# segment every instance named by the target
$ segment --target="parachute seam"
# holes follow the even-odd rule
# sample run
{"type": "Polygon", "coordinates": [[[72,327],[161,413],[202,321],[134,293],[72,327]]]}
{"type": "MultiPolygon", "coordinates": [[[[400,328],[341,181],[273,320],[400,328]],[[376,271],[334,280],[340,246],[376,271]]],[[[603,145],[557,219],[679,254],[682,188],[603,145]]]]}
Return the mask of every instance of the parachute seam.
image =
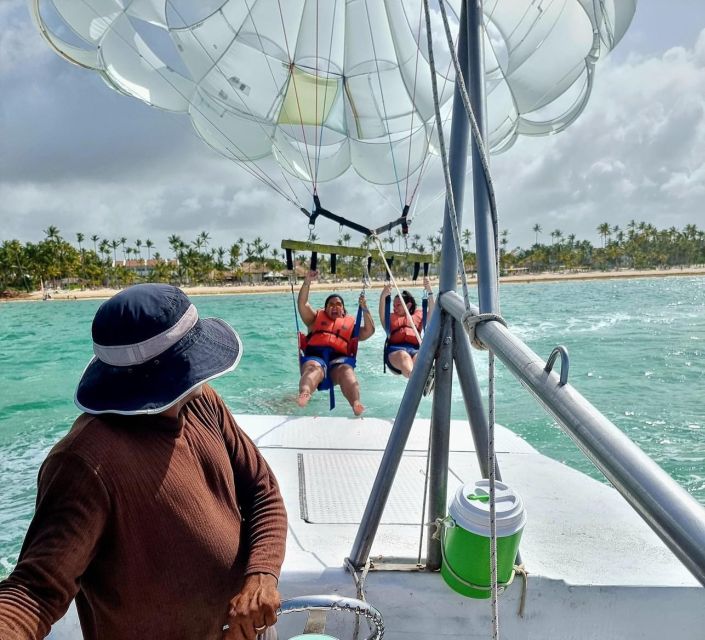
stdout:
{"type": "MultiPolygon", "coordinates": [[[[384,115],[386,121],[388,117],[379,70],[379,66],[377,58],[376,50],[367,0],[364,0],[365,11],[367,19],[371,45],[373,52],[377,74],[377,78],[384,115]]],[[[386,126],[392,164],[396,180],[397,188],[400,203],[400,207],[404,205],[401,195],[401,190],[399,184],[399,180],[395,157],[394,156],[394,150],[388,125],[386,126]]]]}
{"type": "MultiPolygon", "coordinates": [[[[296,194],[292,193],[294,200],[285,194],[283,190],[277,185],[272,180],[254,161],[248,161],[232,159],[254,177],[264,184],[270,187],[288,201],[298,207],[301,205],[296,201],[296,194]],[[248,162],[255,167],[248,166],[248,162]]],[[[203,116],[203,118],[222,134],[225,139],[232,144],[235,149],[240,149],[237,144],[233,141],[213,122],[199,108],[192,104],[179,88],[165,76],[159,73],[156,68],[148,59],[144,58],[132,44],[118,33],[117,36],[147,64],[168,84],[173,88],[176,93],[189,102],[190,106],[203,116]]],[[[97,16],[101,17],[86,0],[82,0],[83,4],[97,16]]],[[[215,150],[214,146],[208,145],[215,150]]],[[[159,108],[157,105],[151,105],[159,108]]]]}
{"type": "MultiPolygon", "coordinates": [[[[220,67],[219,63],[222,59],[225,53],[219,56],[215,59],[211,56],[209,51],[195,34],[191,32],[195,40],[213,64],[211,68],[219,72],[224,79],[229,82],[227,76],[220,67]]],[[[258,117],[253,114],[242,97],[236,92],[235,94],[252,118],[260,128],[265,136],[274,148],[278,148],[273,136],[270,136],[264,128],[258,117]]],[[[249,162],[255,165],[260,172],[267,178],[268,182],[263,182],[282,195],[284,195],[283,192],[268,174],[252,160],[246,161],[234,160],[239,163],[249,162]]],[[[201,115],[212,125],[239,151],[241,151],[240,147],[216,125],[209,119],[205,115],[202,111],[198,110],[201,115]]],[[[245,0],[247,11],[247,16],[251,20],[259,41],[261,42],[261,37],[258,30],[252,15],[252,7],[245,0]]],[[[182,15],[170,0],[165,0],[169,4],[174,12],[186,23],[182,15]]],[[[241,29],[235,30],[223,13],[223,18],[230,28],[233,29],[235,39],[241,29]]],[[[282,175],[284,179],[295,198],[297,197],[295,191],[282,171],[282,175]]],[[[269,61],[269,56],[263,53],[274,81],[274,76],[269,61]]],[[[293,204],[300,208],[300,204],[294,200],[289,200],[293,204]]],[[[210,17],[218,13],[222,13],[222,9],[212,13],[210,17]]],[[[244,164],[241,166],[248,166],[244,164]]],[[[288,158],[287,163],[289,164],[288,158]]]]}

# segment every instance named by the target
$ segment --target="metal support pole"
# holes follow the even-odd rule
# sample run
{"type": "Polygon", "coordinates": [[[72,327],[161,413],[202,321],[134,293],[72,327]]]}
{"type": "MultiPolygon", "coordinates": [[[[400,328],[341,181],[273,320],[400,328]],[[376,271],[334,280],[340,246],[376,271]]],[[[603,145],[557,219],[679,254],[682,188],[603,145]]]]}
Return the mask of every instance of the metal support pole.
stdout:
{"type": "MultiPolygon", "coordinates": [[[[439,308],[442,328],[440,353],[436,363],[436,375],[431,426],[431,439],[429,471],[429,499],[428,512],[430,521],[445,516],[447,505],[447,482],[449,453],[450,403],[452,392],[452,324],[450,316],[439,308]]],[[[458,227],[461,227],[469,133],[469,124],[460,91],[456,85],[454,97],[449,154],[449,171],[458,227]]],[[[444,215],[439,285],[440,291],[455,291],[458,271],[458,256],[454,240],[450,208],[446,199],[444,215]]],[[[462,2],[458,40],[458,55],[464,78],[467,83],[468,54],[467,19],[466,2],[462,2]]],[[[426,569],[437,570],[440,566],[440,543],[429,536],[427,543],[427,554],[426,569]]]]}
{"type": "MultiPolygon", "coordinates": [[[[569,384],[561,384],[559,374],[545,371],[545,362],[498,321],[488,321],[477,326],[476,334],[523,384],[635,510],[700,582],[705,586],[705,509],[620,430],[569,384]]],[[[440,296],[439,305],[461,323],[466,312],[463,299],[453,291],[440,296]]],[[[472,306],[471,313],[478,313],[477,307],[472,306]]]]}
{"type": "MultiPolygon", "coordinates": [[[[435,370],[435,382],[431,423],[431,441],[429,453],[430,459],[428,517],[429,522],[445,517],[447,509],[447,486],[450,432],[450,421],[453,369],[453,333],[452,329],[453,319],[446,313],[442,313],[441,318],[440,345],[435,370]]],[[[426,569],[432,571],[440,569],[441,561],[440,541],[428,535],[426,569]]]]}
{"type": "MultiPolygon", "coordinates": [[[[469,420],[479,466],[483,478],[489,478],[488,455],[488,424],[476,372],[473,361],[470,343],[466,332],[461,323],[454,319],[453,323],[454,351],[454,359],[457,369],[457,374],[469,420]]],[[[501,481],[501,474],[497,463],[496,468],[496,478],[501,481]]]]}
{"type": "Polygon", "coordinates": [[[413,423],[426,381],[431,370],[440,339],[441,325],[440,307],[437,306],[432,313],[410,378],[408,382],[379,468],[349,558],[351,564],[356,568],[363,567],[368,559],[371,547],[381,519],[383,511],[413,423]]]}
{"type": "MultiPolygon", "coordinates": [[[[478,287],[479,305],[482,312],[496,312],[498,307],[497,298],[497,276],[494,231],[491,216],[488,188],[478,148],[474,140],[471,142],[472,156],[476,251],[477,257],[478,287]]],[[[483,13],[482,0],[468,1],[468,10],[469,80],[468,84],[470,101],[483,141],[487,140],[486,98],[484,72],[483,23],[483,13]]]]}
{"type": "MultiPolygon", "coordinates": [[[[448,155],[451,186],[459,230],[461,228],[464,197],[469,135],[469,123],[460,91],[456,84],[453,106],[451,130],[448,155]]],[[[458,270],[458,259],[450,219],[451,212],[446,200],[444,216],[439,284],[440,292],[455,290],[458,270]]],[[[468,31],[470,27],[466,7],[468,3],[464,1],[461,5],[461,11],[457,46],[459,61],[466,87],[468,82],[468,31]]]]}

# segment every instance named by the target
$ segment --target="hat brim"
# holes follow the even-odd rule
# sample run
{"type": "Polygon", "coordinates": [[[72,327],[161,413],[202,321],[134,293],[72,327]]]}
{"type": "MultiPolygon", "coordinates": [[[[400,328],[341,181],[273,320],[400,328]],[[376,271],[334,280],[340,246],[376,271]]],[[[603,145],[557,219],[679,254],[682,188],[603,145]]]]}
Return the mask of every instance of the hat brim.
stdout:
{"type": "Polygon", "coordinates": [[[74,401],[81,411],[93,414],[112,413],[127,415],[151,414],[163,412],[175,404],[200,385],[235,369],[242,355],[242,343],[235,330],[219,318],[207,318],[199,320],[183,339],[152,360],[140,365],[129,367],[118,367],[109,365],[94,357],[83,372],[76,391],[74,401]]]}

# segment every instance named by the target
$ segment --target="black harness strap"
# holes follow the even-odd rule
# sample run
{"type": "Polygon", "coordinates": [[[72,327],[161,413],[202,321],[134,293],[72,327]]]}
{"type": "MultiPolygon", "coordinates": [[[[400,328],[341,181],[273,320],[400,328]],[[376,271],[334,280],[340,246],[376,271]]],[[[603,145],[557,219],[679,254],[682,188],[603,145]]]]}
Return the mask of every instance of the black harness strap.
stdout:
{"type": "Polygon", "coordinates": [[[310,226],[315,225],[316,219],[320,216],[334,221],[341,225],[357,231],[367,236],[377,235],[390,230],[399,225],[402,227],[402,232],[406,237],[409,228],[407,219],[409,208],[408,203],[404,208],[400,217],[376,229],[369,228],[338,215],[322,207],[318,195],[313,195],[314,206],[313,211],[309,213],[304,207],[299,208],[308,217],[310,226]]]}

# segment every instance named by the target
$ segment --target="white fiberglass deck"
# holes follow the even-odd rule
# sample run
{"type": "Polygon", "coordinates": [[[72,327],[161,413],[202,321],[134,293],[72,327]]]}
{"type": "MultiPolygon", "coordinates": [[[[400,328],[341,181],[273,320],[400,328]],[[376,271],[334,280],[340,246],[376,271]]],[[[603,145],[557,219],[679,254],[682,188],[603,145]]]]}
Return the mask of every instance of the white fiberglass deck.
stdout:
{"type": "MultiPolygon", "coordinates": [[[[528,518],[521,545],[522,558],[530,574],[524,619],[517,616],[521,585],[518,578],[500,598],[500,637],[510,639],[529,638],[584,639],[649,638],[660,639],[678,629],[682,638],[702,639],[705,626],[705,591],[615,490],[541,454],[507,429],[498,428],[495,446],[504,481],[522,495],[528,518]]],[[[263,416],[238,416],[238,421],[256,441],[278,476],[287,506],[290,530],[281,588],[285,597],[332,592],[353,597],[356,593],[352,578],[341,566],[350,552],[391,427],[391,422],[370,418],[294,418],[263,416]]],[[[491,638],[489,600],[469,600],[452,592],[437,573],[372,570],[364,583],[368,601],[383,613],[387,638],[491,638]]],[[[401,559],[412,564],[417,560],[429,421],[416,420],[370,555],[378,566],[401,559]]],[[[449,499],[459,484],[481,478],[468,423],[452,422],[448,486],[449,499]]]]}
{"type": "MultiPolygon", "coordinates": [[[[524,618],[517,615],[522,583],[518,578],[500,597],[500,637],[509,640],[532,638],[566,640],[659,639],[678,633],[679,639],[702,640],[705,627],[705,591],[614,489],[544,456],[508,430],[498,426],[496,449],[503,480],[522,496],[528,519],[521,543],[521,555],[529,574],[524,618]]],[[[290,518],[287,552],[280,588],[284,597],[331,593],[356,597],[353,578],[342,566],[349,553],[391,428],[391,422],[372,418],[358,419],[239,415],[236,419],[257,443],[279,479],[290,518]]],[[[374,566],[364,581],[367,600],[382,612],[388,640],[440,638],[491,639],[490,600],[469,600],[449,590],[438,573],[387,570],[390,564],[417,563],[429,420],[415,421],[371,554],[374,566]]],[[[459,484],[481,478],[469,428],[465,422],[452,421],[448,485],[449,499],[459,484]]],[[[79,637],[74,623],[60,625],[53,636],[56,640],[79,637]]],[[[285,627],[280,634],[282,640],[295,633],[285,627]]],[[[303,628],[297,619],[296,633],[303,628]]]]}

